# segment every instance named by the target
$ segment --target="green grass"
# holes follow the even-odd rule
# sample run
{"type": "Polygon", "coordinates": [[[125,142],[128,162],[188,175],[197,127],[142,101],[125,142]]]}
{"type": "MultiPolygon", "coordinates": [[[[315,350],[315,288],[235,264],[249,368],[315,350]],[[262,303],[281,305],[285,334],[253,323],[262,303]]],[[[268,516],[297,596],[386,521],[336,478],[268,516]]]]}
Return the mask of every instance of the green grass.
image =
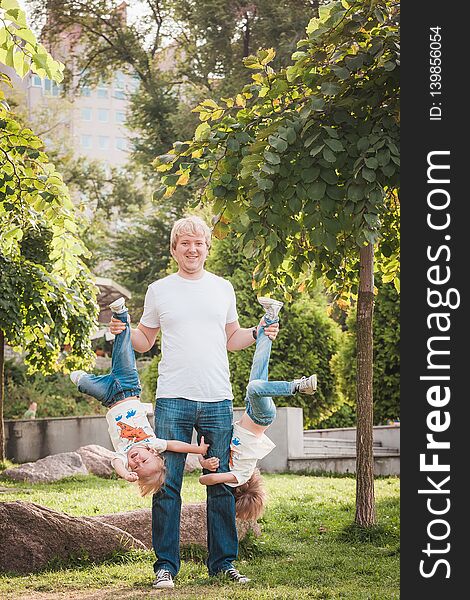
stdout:
{"type": "MultiPolygon", "coordinates": [[[[162,595],[184,600],[215,599],[308,599],[386,600],[399,598],[399,480],[395,478],[376,479],[378,525],[366,531],[353,525],[354,518],[355,482],[353,478],[284,474],[264,476],[269,495],[268,508],[261,522],[263,534],[260,538],[251,537],[241,543],[237,567],[254,581],[242,589],[220,579],[208,580],[204,563],[205,551],[196,547],[185,549],[182,554],[184,559],[175,590],[171,592],[151,591],[153,553],[138,551],[117,555],[100,564],[75,559],[74,563],[25,577],[12,575],[0,576],[0,597],[49,598],[55,593],[65,593],[68,599],[80,598],[85,592],[98,594],[92,598],[144,599],[162,595]]],[[[2,501],[22,500],[37,503],[74,515],[93,515],[151,506],[149,500],[140,498],[133,488],[121,480],[105,480],[90,476],[71,479],[53,484],[14,484],[1,481],[0,486],[12,490],[0,495],[2,501]]],[[[183,497],[185,502],[202,501],[205,493],[194,474],[185,477],[183,497]]]]}

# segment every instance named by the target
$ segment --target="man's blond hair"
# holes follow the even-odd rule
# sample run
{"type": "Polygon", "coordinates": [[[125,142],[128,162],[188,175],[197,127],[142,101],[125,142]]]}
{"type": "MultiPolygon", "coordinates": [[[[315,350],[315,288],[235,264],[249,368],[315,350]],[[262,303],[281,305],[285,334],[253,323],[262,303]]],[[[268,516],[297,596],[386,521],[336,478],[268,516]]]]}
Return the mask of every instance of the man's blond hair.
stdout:
{"type": "Polygon", "coordinates": [[[211,245],[211,231],[210,229],[203,219],[195,215],[191,215],[180,219],[175,222],[172,228],[170,236],[170,250],[173,251],[176,247],[177,242],[179,237],[183,235],[194,235],[192,236],[204,235],[207,247],[209,249],[211,245]]]}

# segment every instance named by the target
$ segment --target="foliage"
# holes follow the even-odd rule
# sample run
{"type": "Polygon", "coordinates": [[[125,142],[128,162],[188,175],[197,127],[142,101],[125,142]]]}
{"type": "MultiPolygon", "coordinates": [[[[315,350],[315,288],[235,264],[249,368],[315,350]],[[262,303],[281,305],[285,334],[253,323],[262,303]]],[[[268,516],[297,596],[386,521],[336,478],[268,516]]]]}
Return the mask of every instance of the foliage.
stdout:
{"type": "Polygon", "coordinates": [[[31,402],[37,402],[37,418],[77,416],[103,413],[103,408],[96,400],[79,392],[68,376],[58,373],[46,376],[41,373],[27,374],[26,368],[20,363],[6,360],[5,367],[5,396],[4,417],[8,419],[16,419],[21,418],[31,402]]]}
{"type": "MultiPolygon", "coordinates": [[[[3,159],[0,177],[0,280],[2,291],[0,318],[0,329],[4,331],[7,343],[26,352],[25,359],[33,369],[53,371],[87,364],[91,356],[89,336],[96,315],[95,288],[83,259],[87,252],[81,241],[75,220],[73,206],[63,181],[43,151],[43,142],[16,118],[3,103],[0,107],[0,155],[3,159]],[[69,347],[69,353],[60,353],[64,346],[69,347]]],[[[41,76],[47,75],[59,82],[62,76],[62,65],[53,60],[26,27],[24,13],[10,0],[3,0],[1,6],[7,50],[4,60],[21,75],[26,64],[41,76]],[[25,40],[26,44],[18,44],[19,39],[25,40]],[[9,44],[13,39],[14,49],[9,44]],[[17,56],[23,52],[23,59],[17,56]],[[5,20],[10,19],[10,27],[5,20]]]]}
{"type": "Polygon", "coordinates": [[[32,0],[28,3],[32,8],[35,21],[45,23],[41,34],[53,47],[61,33],[80,30],[80,52],[75,53],[74,72],[66,69],[64,84],[66,88],[97,83],[101,80],[111,80],[117,70],[134,75],[140,86],[132,96],[127,125],[138,133],[134,140],[134,157],[144,170],[148,170],[151,160],[169,146],[177,136],[194,130],[195,120],[190,112],[191,100],[210,94],[214,99],[232,93],[248,80],[246,73],[240,66],[243,57],[277,40],[278,65],[286,63],[310,16],[316,14],[317,0],[307,0],[272,2],[265,0],[226,2],[222,0],[211,0],[202,3],[191,0],[168,0],[140,4],[139,17],[133,21],[124,18],[125,12],[109,0],[98,0],[92,3],[81,0],[32,0]]]}
{"type": "MultiPolygon", "coordinates": [[[[396,420],[400,415],[400,364],[399,343],[400,335],[399,312],[399,295],[392,285],[382,283],[378,285],[378,292],[375,303],[373,327],[374,339],[374,424],[386,424],[387,420],[396,420]]],[[[354,366],[356,362],[356,330],[355,311],[351,311],[347,321],[348,330],[342,339],[339,352],[333,363],[339,394],[346,406],[341,411],[346,418],[344,427],[352,424],[346,419],[352,412],[351,407],[355,407],[356,389],[356,370],[354,366]]],[[[328,427],[337,426],[337,420],[326,423],[328,427]]],[[[333,415],[333,419],[340,415],[333,415]]]]}
{"type": "MultiPolygon", "coordinates": [[[[354,479],[278,474],[266,474],[264,478],[268,494],[268,506],[261,524],[262,536],[242,544],[237,567],[253,579],[248,587],[240,586],[235,593],[237,600],[325,599],[342,598],[357,600],[372,598],[383,600],[397,600],[399,595],[399,478],[376,479],[379,522],[374,531],[352,530],[350,524],[354,514],[354,479]]],[[[108,597],[119,589],[120,598],[148,599],[155,557],[152,551],[116,556],[114,562],[76,564],[57,570],[48,570],[25,577],[6,574],[0,575],[0,595],[34,597],[37,591],[48,590],[50,595],[62,593],[69,597],[82,593],[85,588],[89,595],[108,597]]],[[[47,484],[36,484],[2,481],[4,501],[22,500],[32,502],[75,516],[92,516],[148,508],[149,502],[138,495],[127,482],[120,480],[107,480],[90,476],[47,484]]],[[[189,557],[185,550],[178,578],[177,599],[193,600],[203,598],[214,600],[234,597],[233,583],[216,578],[208,579],[201,549],[189,557]]],[[[183,486],[184,502],[202,502],[206,492],[198,482],[198,474],[185,474],[183,486]]]]}
{"type": "MultiPolygon", "coordinates": [[[[226,235],[230,226],[237,233],[240,246],[247,257],[254,257],[259,265],[254,277],[263,290],[281,285],[289,290],[303,278],[308,286],[314,286],[320,274],[330,287],[346,299],[357,292],[358,250],[363,245],[376,243],[386,222],[384,217],[397,206],[399,113],[398,92],[398,5],[390,0],[379,0],[374,3],[342,0],[320,8],[319,17],[311,20],[307,29],[308,38],[300,41],[290,66],[276,73],[269,65],[276,55],[272,48],[245,59],[245,65],[256,72],[252,77],[253,82],[234,97],[215,102],[207,99],[196,108],[201,121],[191,141],[173,143],[173,149],[155,160],[156,169],[163,175],[155,197],[170,197],[179,186],[185,186],[195,174],[206,179],[201,200],[211,203],[218,222],[215,230],[220,237],[226,235]]],[[[387,263],[391,277],[396,278],[398,241],[389,230],[387,263]]],[[[378,244],[379,258],[384,247],[378,244]]]]}

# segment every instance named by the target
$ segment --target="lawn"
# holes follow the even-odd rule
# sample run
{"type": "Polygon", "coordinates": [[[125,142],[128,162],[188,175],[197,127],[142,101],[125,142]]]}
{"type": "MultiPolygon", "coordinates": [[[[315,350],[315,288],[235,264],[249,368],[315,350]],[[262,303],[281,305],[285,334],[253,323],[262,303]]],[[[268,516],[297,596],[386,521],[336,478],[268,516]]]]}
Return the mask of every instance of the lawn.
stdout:
{"type": "MultiPolygon", "coordinates": [[[[334,477],[290,474],[264,475],[269,495],[268,507],[261,523],[263,536],[242,541],[237,567],[253,581],[243,588],[219,579],[208,580],[204,563],[204,550],[197,548],[184,549],[182,566],[174,591],[151,590],[153,552],[134,552],[114,557],[101,564],[80,563],[57,566],[41,573],[27,576],[0,575],[0,597],[48,600],[54,598],[101,600],[115,598],[124,600],[154,598],[158,596],[189,600],[212,599],[308,599],[386,600],[399,598],[399,480],[395,478],[380,478],[376,480],[378,523],[372,530],[364,531],[352,526],[354,518],[355,480],[350,477],[334,477]]],[[[51,484],[17,484],[1,482],[2,488],[12,488],[0,495],[0,501],[21,500],[35,502],[72,515],[96,515],[150,506],[150,501],[139,497],[132,487],[122,481],[101,479],[89,476],[51,484]]],[[[199,485],[196,475],[190,474],[185,477],[183,492],[184,502],[199,501],[204,498],[204,489],[199,485]]]]}

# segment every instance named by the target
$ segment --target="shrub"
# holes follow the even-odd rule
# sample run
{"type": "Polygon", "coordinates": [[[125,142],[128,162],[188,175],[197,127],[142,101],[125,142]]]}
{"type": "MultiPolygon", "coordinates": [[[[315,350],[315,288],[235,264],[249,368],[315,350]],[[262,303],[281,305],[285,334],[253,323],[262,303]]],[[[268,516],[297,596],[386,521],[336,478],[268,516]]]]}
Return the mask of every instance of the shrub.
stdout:
{"type": "MultiPolygon", "coordinates": [[[[390,420],[400,419],[400,400],[399,375],[400,368],[399,353],[399,340],[400,336],[399,319],[399,296],[392,284],[382,284],[378,282],[378,293],[375,301],[373,327],[374,343],[374,424],[383,424],[390,420]]],[[[347,321],[348,330],[343,336],[338,355],[333,359],[332,364],[337,382],[337,390],[343,406],[340,412],[334,415],[335,421],[329,420],[323,423],[321,427],[346,426],[351,426],[351,416],[355,410],[356,402],[356,310],[349,314],[347,321]],[[341,421],[340,415],[344,416],[344,421],[341,421]]]]}

